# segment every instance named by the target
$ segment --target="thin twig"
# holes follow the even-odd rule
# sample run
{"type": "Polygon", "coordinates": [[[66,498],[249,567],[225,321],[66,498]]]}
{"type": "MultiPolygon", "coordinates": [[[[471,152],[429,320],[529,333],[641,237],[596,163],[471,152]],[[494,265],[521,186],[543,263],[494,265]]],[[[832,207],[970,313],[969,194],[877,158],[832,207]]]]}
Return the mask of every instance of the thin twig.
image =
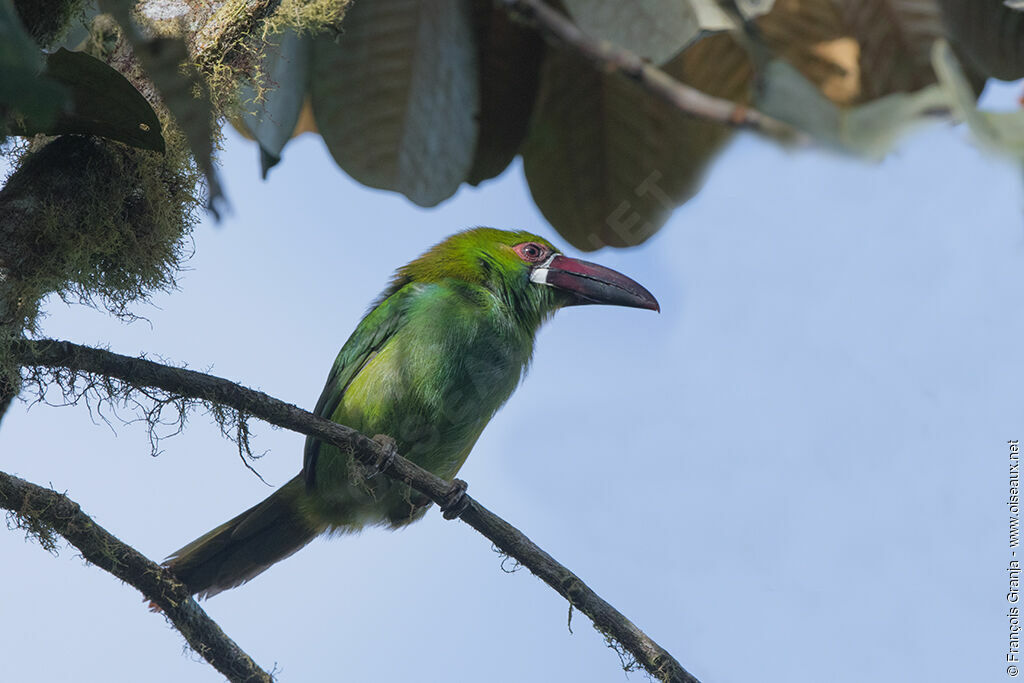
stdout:
{"type": "Polygon", "coordinates": [[[790,139],[798,134],[792,127],[743,104],[712,96],[679,81],[634,53],[609,42],[598,40],[588,35],[561,13],[539,0],[494,0],[511,15],[534,26],[551,42],[568,46],[603,71],[620,73],[638,82],[644,89],[686,114],[732,127],[753,129],[771,136],[790,139]]]}
{"type": "Polygon", "coordinates": [[[41,487],[0,471],[0,507],[13,512],[17,526],[35,531],[47,527],[61,535],[80,551],[85,559],[138,589],[147,599],[159,606],[192,648],[233,683],[269,683],[274,679],[249,657],[191,597],[187,588],[169,572],[115,537],[93,521],[74,501],[55,491],[41,487]]]}
{"type": "MultiPolygon", "coordinates": [[[[454,485],[398,455],[390,456],[379,443],[352,429],[325,419],[268,395],[211,375],[58,340],[15,341],[11,352],[20,365],[67,368],[79,372],[100,374],[136,385],[152,386],[186,397],[223,404],[281,427],[314,437],[337,447],[368,466],[376,468],[394,480],[405,482],[441,506],[448,501],[454,485]]],[[[569,601],[572,606],[589,617],[600,632],[620,643],[645,669],[660,680],[673,683],[697,683],[697,679],[690,674],[665,650],[591,589],[578,577],[531,541],[520,531],[466,495],[460,518],[490,540],[504,553],[518,561],[569,601]]]]}

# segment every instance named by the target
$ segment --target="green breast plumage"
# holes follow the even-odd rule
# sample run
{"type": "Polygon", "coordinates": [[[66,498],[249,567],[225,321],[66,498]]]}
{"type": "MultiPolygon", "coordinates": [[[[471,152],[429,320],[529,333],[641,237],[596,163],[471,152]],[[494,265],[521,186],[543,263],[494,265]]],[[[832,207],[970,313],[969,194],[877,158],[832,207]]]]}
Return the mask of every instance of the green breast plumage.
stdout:
{"type": "MultiPolygon", "coordinates": [[[[384,434],[394,439],[401,454],[445,479],[453,478],[491,417],[514,390],[532,354],[533,330],[523,331],[499,300],[487,289],[449,280],[441,283],[407,285],[386,299],[367,315],[340,353],[317,408],[318,414],[367,434],[384,434]]],[[[404,525],[424,513],[427,501],[380,475],[366,477],[364,468],[336,449],[309,438],[306,448],[307,514],[339,531],[354,530],[368,524],[404,525]]]]}

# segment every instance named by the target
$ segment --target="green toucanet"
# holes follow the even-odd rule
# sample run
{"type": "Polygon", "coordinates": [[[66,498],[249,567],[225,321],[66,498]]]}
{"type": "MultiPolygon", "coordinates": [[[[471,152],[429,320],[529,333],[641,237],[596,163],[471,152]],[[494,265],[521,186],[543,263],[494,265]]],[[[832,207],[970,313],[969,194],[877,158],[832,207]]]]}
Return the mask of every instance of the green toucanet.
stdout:
{"type": "MultiPolygon", "coordinates": [[[[453,479],[489,420],[515,389],[531,359],[535,333],[544,320],[561,307],[582,304],[607,304],[659,310],[657,300],[638,283],[608,268],[564,256],[546,240],[530,233],[478,228],[453,235],[397,271],[393,279],[341,349],[314,412],[366,434],[389,436],[399,453],[446,480],[453,479]]],[[[193,593],[205,597],[244,583],[325,532],[354,532],[370,524],[397,528],[422,517],[431,502],[407,486],[369,470],[335,448],[308,437],[302,472],[265,500],[175,552],[166,563],[193,593]]]]}

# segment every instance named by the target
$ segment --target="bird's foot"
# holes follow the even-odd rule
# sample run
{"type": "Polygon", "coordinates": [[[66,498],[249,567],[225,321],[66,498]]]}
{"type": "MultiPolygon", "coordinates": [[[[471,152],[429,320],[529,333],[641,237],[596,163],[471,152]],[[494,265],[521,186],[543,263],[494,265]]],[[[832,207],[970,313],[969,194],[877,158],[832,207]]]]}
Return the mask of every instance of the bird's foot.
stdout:
{"type": "Polygon", "coordinates": [[[465,510],[468,504],[468,499],[466,492],[468,488],[468,484],[464,481],[456,478],[452,480],[451,485],[445,496],[445,502],[439,506],[444,518],[450,520],[459,517],[465,510]]]}
{"type": "Polygon", "coordinates": [[[382,471],[389,467],[398,453],[398,449],[396,441],[391,437],[385,434],[377,434],[371,438],[382,447],[382,453],[374,465],[378,471],[382,471]]]}

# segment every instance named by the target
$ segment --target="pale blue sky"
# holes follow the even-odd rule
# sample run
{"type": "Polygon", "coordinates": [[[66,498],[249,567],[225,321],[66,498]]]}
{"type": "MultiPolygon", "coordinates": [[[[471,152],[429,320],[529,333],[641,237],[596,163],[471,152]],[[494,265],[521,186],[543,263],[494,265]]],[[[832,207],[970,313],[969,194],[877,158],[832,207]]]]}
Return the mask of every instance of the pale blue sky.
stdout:
{"type": "MultiPolygon", "coordinates": [[[[590,306],[562,311],[541,332],[532,373],[487,429],[462,472],[474,496],[531,536],[707,682],[1003,681],[1007,645],[1008,439],[1024,437],[1023,223],[1020,168],[978,152],[962,129],[939,124],[907,140],[882,164],[867,164],[812,150],[788,151],[744,135],[715,164],[704,190],[644,247],[587,256],[635,277],[659,298],[663,313],[590,306]]],[[[297,139],[266,183],[259,182],[255,149],[231,135],[223,157],[223,178],[234,212],[219,225],[203,223],[179,291],[138,310],[152,322],[124,325],[96,311],[50,302],[43,334],[184,362],[312,408],[336,352],[394,269],[454,230],[479,224],[535,230],[563,245],[532,206],[519,167],[430,211],[354,184],[335,167],[317,137],[297,139]]],[[[507,576],[486,539],[435,512],[407,530],[318,541],[250,583],[205,602],[206,609],[263,667],[278,667],[281,681],[623,681],[617,658],[579,613],[569,634],[566,603],[525,570],[507,576]]],[[[65,491],[114,534],[156,560],[270,493],[243,467],[231,445],[200,415],[153,460],[143,428],[94,426],[85,409],[15,405],[0,428],[0,468],[65,491]]],[[[182,652],[182,639],[133,591],[65,549],[56,560],[17,533],[0,533],[0,641],[5,681],[219,681],[219,673],[182,652]]],[[[255,423],[261,473],[277,486],[301,467],[302,437],[255,423]]],[[[1011,104],[1019,86],[1002,86],[989,100],[1011,104]]]]}

